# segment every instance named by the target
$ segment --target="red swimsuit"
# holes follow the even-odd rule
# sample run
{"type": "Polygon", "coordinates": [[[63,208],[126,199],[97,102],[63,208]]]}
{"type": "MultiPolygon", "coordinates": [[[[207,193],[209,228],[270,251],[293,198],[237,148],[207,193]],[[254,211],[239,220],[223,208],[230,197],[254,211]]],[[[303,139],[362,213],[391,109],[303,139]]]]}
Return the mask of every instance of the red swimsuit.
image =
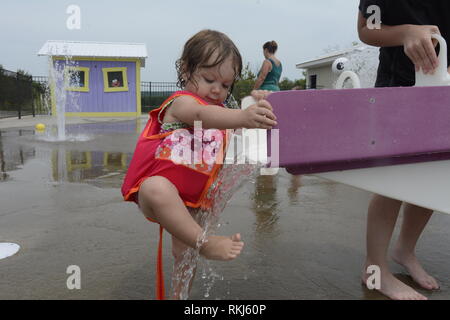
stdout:
{"type": "Polygon", "coordinates": [[[206,192],[213,182],[223,163],[227,139],[226,130],[204,129],[194,131],[192,128],[186,129],[179,129],[161,133],[161,124],[158,120],[158,116],[163,117],[165,112],[164,108],[176,98],[182,96],[189,96],[195,99],[202,105],[209,105],[203,100],[190,92],[180,91],[170,96],[159,108],[150,112],[150,118],[138,140],[134,154],[122,186],[122,193],[126,201],[133,201],[137,203],[137,194],[142,183],[147,178],[153,176],[163,176],[174,184],[186,206],[195,208],[202,207],[208,207],[208,203],[205,199],[206,192]],[[199,152],[195,152],[192,147],[196,141],[201,143],[201,148],[199,152]]]}

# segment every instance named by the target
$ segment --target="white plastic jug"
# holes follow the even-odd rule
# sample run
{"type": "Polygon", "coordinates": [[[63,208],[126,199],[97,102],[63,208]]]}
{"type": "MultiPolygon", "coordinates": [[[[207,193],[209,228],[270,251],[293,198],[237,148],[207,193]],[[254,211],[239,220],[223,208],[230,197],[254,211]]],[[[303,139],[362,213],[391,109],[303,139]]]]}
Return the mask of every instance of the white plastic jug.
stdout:
{"type": "Polygon", "coordinates": [[[450,85],[450,75],[447,70],[448,66],[447,65],[447,44],[444,38],[437,34],[432,34],[432,38],[438,40],[440,47],[440,52],[438,57],[439,65],[434,74],[424,74],[422,70],[416,72],[416,82],[415,87],[427,86],[445,86],[450,85]]]}
{"type": "MultiPolygon", "coordinates": [[[[242,146],[240,149],[244,152],[244,156],[249,160],[249,163],[255,164],[257,163],[268,164],[269,161],[267,153],[267,129],[242,129],[242,136],[241,140],[242,146]]],[[[245,109],[256,102],[252,96],[248,96],[243,98],[241,104],[241,108],[245,109]]],[[[278,172],[278,168],[260,168],[260,175],[276,175],[278,172]]]]}
{"type": "Polygon", "coordinates": [[[351,79],[352,81],[353,88],[361,88],[361,84],[360,80],[358,76],[355,72],[351,71],[344,71],[339,77],[336,83],[335,88],[338,89],[342,89],[344,88],[344,84],[347,79],[351,79]]]}

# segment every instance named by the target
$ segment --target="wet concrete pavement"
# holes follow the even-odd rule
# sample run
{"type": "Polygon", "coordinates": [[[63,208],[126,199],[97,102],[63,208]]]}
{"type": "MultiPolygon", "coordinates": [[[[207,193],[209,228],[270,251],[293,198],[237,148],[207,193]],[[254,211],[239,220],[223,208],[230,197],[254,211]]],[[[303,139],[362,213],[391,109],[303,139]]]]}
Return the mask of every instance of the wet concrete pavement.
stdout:
{"type": "MultiPolygon", "coordinates": [[[[22,249],[15,255],[0,261],[0,299],[154,299],[155,261],[158,231],[157,225],[147,223],[134,204],[121,201],[120,186],[132,154],[137,136],[142,128],[142,121],[104,121],[98,120],[69,125],[68,132],[90,136],[86,141],[66,142],[48,142],[40,140],[33,129],[33,124],[19,128],[0,127],[0,242],[20,243],[22,249]],[[66,283],[69,276],[66,271],[72,264],[81,268],[81,289],[68,290],[66,283]]],[[[245,244],[244,252],[237,260],[230,262],[201,262],[190,299],[385,299],[380,294],[362,287],[359,279],[365,251],[365,222],[367,208],[371,195],[366,192],[310,176],[294,177],[282,170],[276,177],[262,176],[243,185],[231,200],[221,218],[220,234],[241,233],[245,244]]],[[[442,290],[431,293],[419,290],[431,299],[450,299],[450,215],[436,213],[432,218],[420,241],[417,252],[427,270],[439,280],[442,290]]],[[[171,268],[170,239],[166,232],[164,248],[164,268],[168,287],[171,268]]],[[[392,264],[392,269],[403,280],[413,285],[400,266],[392,264]]]]}

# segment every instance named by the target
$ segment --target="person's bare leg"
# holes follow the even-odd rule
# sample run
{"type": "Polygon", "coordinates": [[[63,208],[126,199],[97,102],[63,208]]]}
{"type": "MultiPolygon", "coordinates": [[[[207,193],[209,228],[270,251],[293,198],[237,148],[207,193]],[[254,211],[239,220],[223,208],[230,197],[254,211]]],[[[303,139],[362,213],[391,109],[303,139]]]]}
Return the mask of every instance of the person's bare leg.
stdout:
{"type": "Polygon", "coordinates": [[[424,288],[430,290],[434,290],[439,289],[439,285],[437,281],[424,270],[416,257],[415,252],[416,244],[426,225],[433,214],[432,210],[427,209],[410,204],[405,204],[403,215],[403,221],[400,234],[392,255],[393,260],[399,264],[405,267],[410,274],[414,281],[424,288]]]}
{"type": "Polygon", "coordinates": [[[396,278],[389,270],[387,258],[387,253],[401,205],[400,201],[378,195],[374,195],[368,210],[367,225],[367,255],[362,277],[363,284],[366,284],[369,276],[367,273],[368,266],[375,265],[379,267],[381,272],[381,285],[380,292],[390,298],[396,300],[413,300],[417,299],[422,300],[426,298],[396,278]]]}
{"type": "MultiPolygon", "coordinates": [[[[203,230],[192,217],[180,197],[176,188],[170,181],[163,177],[155,176],[146,179],[141,185],[138,196],[140,208],[144,215],[157,221],[170,233],[186,245],[192,248],[197,248],[199,240],[203,234],[203,230]]],[[[221,236],[209,236],[201,246],[200,252],[205,258],[213,260],[231,260],[237,257],[240,253],[243,247],[239,233],[229,237],[221,236]]]]}

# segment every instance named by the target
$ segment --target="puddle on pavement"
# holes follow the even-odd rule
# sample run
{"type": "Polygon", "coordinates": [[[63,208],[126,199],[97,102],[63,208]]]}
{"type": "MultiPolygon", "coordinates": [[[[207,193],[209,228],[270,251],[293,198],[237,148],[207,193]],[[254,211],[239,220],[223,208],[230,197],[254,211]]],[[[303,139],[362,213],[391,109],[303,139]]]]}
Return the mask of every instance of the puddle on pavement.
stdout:
{"type": "MultiPolygon", "coordinates": [[[[137,121],[126,121],[113,123],[95,123],[72,125],[67,126],[68,141],[52,141],[46,133],[30,129],[10,129],[0,131],[0,183],[12,179],[13,172],[22,169],[30,160],[39,160],[49,164],[49,182],[64,183],[87,183],[102,187],[118,188],[121,184],[123,177],[130,162],[134,145],[141,128],[137,121]]],[[[33,180],[33,176],[29,176],[29,180],[33,180]]],[[[53,130],[49,127],[48,131],[53,130]]]]}

